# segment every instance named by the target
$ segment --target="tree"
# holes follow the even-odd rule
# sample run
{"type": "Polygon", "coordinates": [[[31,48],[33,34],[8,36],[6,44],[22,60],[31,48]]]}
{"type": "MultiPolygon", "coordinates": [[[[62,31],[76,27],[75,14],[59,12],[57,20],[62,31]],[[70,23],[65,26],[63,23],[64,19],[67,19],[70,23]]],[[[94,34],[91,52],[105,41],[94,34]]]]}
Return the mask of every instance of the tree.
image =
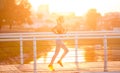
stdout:
{"type": "Polygon", "coordinates": [[[98,19],[100,16],[99,12],[98,14],[96,10],[97,9],[90,9],[87,14],[86,17],[86,24],[88,28],[88,29],[92,30],[96,30],[97,23],[98,19]]]}
{"type": "Polygon", "coordinates": [[[105,23],[104,26],[106,26],[106,29],[110,28],[111,30],[115,28],[119,28],[120,26],[120,12],[109,12],[105,14],[103,18],[104,20],[105,18],[104,23],[105,23]]]}
{"type": "Polygon", "coordinates": [[[25,23],[32,24],[32,21],[30,17],[31,13],[30,11],[30,7],[31,7],[27,0],[22,0],[22,1],[18,6],[15,2],[15,0],[6,0],[4,3],[4,7],[1,11],[0,16],[0,24],[2,27],[3,24],[7,24],[11,27],[9,28],[12,29],[12,25],[15,24],[16,24],[20,25],[25,23]]]}
{"type": "Polygon", "coordinates": [[[24,2],[24,0],[21,2],[22,3],[18,5],[16,9],[16,16],[17,14],[16,20],[18,24],[29,23],[27,24],[32,24],[33,23],[30,17],[31,13],[30,11],[31,5],[25,0],[24,2]],[[19,16],[18,14],[19,12],[19,16]]]}

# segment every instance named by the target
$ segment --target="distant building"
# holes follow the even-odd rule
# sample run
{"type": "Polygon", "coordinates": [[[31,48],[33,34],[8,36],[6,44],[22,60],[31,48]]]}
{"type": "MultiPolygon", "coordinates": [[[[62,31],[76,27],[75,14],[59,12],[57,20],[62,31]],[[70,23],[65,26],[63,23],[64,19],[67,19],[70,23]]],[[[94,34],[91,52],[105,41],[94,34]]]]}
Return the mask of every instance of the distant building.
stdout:
{"type": "Polygon", "coordinates": [[[45,4],[41,4],[43,5],[40,5],[38,9],[38,13],[47,14],[49,14],[49,5],[45,4]]]}
{"type": "Polygon", "coordinates": [[[38,12],[38,17],[43,20],[46,20],[44,19],[48,18],[49,14],[49,5],[45,4],[43,4],[39,6],[38,10],[37,14],[38,12]]]}

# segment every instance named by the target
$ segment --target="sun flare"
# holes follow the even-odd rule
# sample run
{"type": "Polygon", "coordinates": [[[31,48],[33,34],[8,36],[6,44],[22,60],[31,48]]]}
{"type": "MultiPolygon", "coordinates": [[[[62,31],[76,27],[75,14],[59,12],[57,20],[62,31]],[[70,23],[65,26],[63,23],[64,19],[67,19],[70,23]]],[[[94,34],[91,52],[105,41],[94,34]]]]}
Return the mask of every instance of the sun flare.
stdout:
{"type": "Polygon", "coordinates": [[[73,12],[77,15],[81,15],[85,14],[88,10],[88,9],[92,8],[96,8],[98,12],[100,12],[102,14],[106,12],[113,11],[119,11],[120,9],[120,4],[119,6],[120,0],[115,0],[117,1],[111,0],[29,0],[30,4],[31,2],[32,8],[36,11],[37,11],[39,6],[42,4],[46,4],[49,5],[49,12],[73,12]]]}

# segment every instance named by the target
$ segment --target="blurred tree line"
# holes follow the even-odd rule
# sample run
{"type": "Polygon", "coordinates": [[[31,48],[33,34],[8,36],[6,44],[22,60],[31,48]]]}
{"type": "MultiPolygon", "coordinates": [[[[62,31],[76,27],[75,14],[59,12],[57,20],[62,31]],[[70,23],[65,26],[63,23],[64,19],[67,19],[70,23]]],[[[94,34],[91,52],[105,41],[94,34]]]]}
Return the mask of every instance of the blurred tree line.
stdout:
{"type": "Polygon", "coordinates": [[[105,30],[113,30],[115,28],[120,28],[120,12],[111,12],[107,13],[103,16],[98,12],[97,11],[97,10],[93,8],[93,9],[88,10],[87,14],[86,15],[86,20],[84,21],[86,21],[85,25],[88,31],[89,30],[102,30],[100,29],[105,30]]]}
{"type": "Polygon", "coordinates": [[[90,9],[90,11],[89,9],[86,15],[86,25],[87,29],[92,30],[96,30],[97,28],[97,23],[101,16],[101,14],[96,11],[98,10],[94,9],[90,9]]]}
{"type": "Polygon", "coordinates": [[[104,26],[108,29],[120,28],[120,12],[109,12],[111,13],[107,13],[107,14],[103,16],[103,18],[102,23],[103,21],[102,25],[106,25],[104,26]]]}
{"type": "Polygon", "coordinates": [[[8,26],[9,24],[9,28],[12,29],[12,26],[15,24],[20,25],[24,23],[32,24],[33,23],[30,17],[31,13],[30,10],[31,6],[28,2],[27,0],[21,0],[21,1],[18,5],[15,0],[0,0],[0,28],[1,30],[2,26],[7,24],[8,26]]]}

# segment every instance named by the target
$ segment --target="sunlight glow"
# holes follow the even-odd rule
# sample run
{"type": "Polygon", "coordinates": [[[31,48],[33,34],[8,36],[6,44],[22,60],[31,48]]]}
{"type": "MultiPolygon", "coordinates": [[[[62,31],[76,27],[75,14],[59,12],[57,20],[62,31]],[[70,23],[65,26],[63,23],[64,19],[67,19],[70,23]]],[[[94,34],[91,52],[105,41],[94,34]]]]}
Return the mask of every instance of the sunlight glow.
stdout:
{"type": "MultiPolygon", "coordinates": [[[[50,63],[51,60],[53,55],[54,55],[55,47],[50,53],[49,51],[46,57],[44,56],[40,58],[38,58],[37,63],[50,63]]],[[[63,60],[63,62],[75,62],[76,58],[75,60],[75,52],[74,48],[69,48],[69,52],[68,53],[63,60]]],[[[85,62],[85,60],[84,53],[85,53],[83,49],[80,49],[78,52],[78,57],[79,55],[78,62],[85,62]]],[[[60,52],[57,57],[55,61],[56,63],[58,61],[63,52],[63,49],[61,49],[60,52]]],[[[32,62],[34,61],[30,62],[30,63],[34,63],[32,62]]]]}
{"type": "Polygon", "coordinates": [[[50,13],[51,12],[73,12],[77,15],[81,15],[85,14],[88,10],[88,9],[92,8],[96,8],[98,12],[103,13],[101,14],[111,11],[119,11],[120,9],[120,0],[29,0],[32,5],[33,9],[37,11],[37,10],[39,6],[39,5],[44,4],[48,4],[49,6],[50,13]]]}

